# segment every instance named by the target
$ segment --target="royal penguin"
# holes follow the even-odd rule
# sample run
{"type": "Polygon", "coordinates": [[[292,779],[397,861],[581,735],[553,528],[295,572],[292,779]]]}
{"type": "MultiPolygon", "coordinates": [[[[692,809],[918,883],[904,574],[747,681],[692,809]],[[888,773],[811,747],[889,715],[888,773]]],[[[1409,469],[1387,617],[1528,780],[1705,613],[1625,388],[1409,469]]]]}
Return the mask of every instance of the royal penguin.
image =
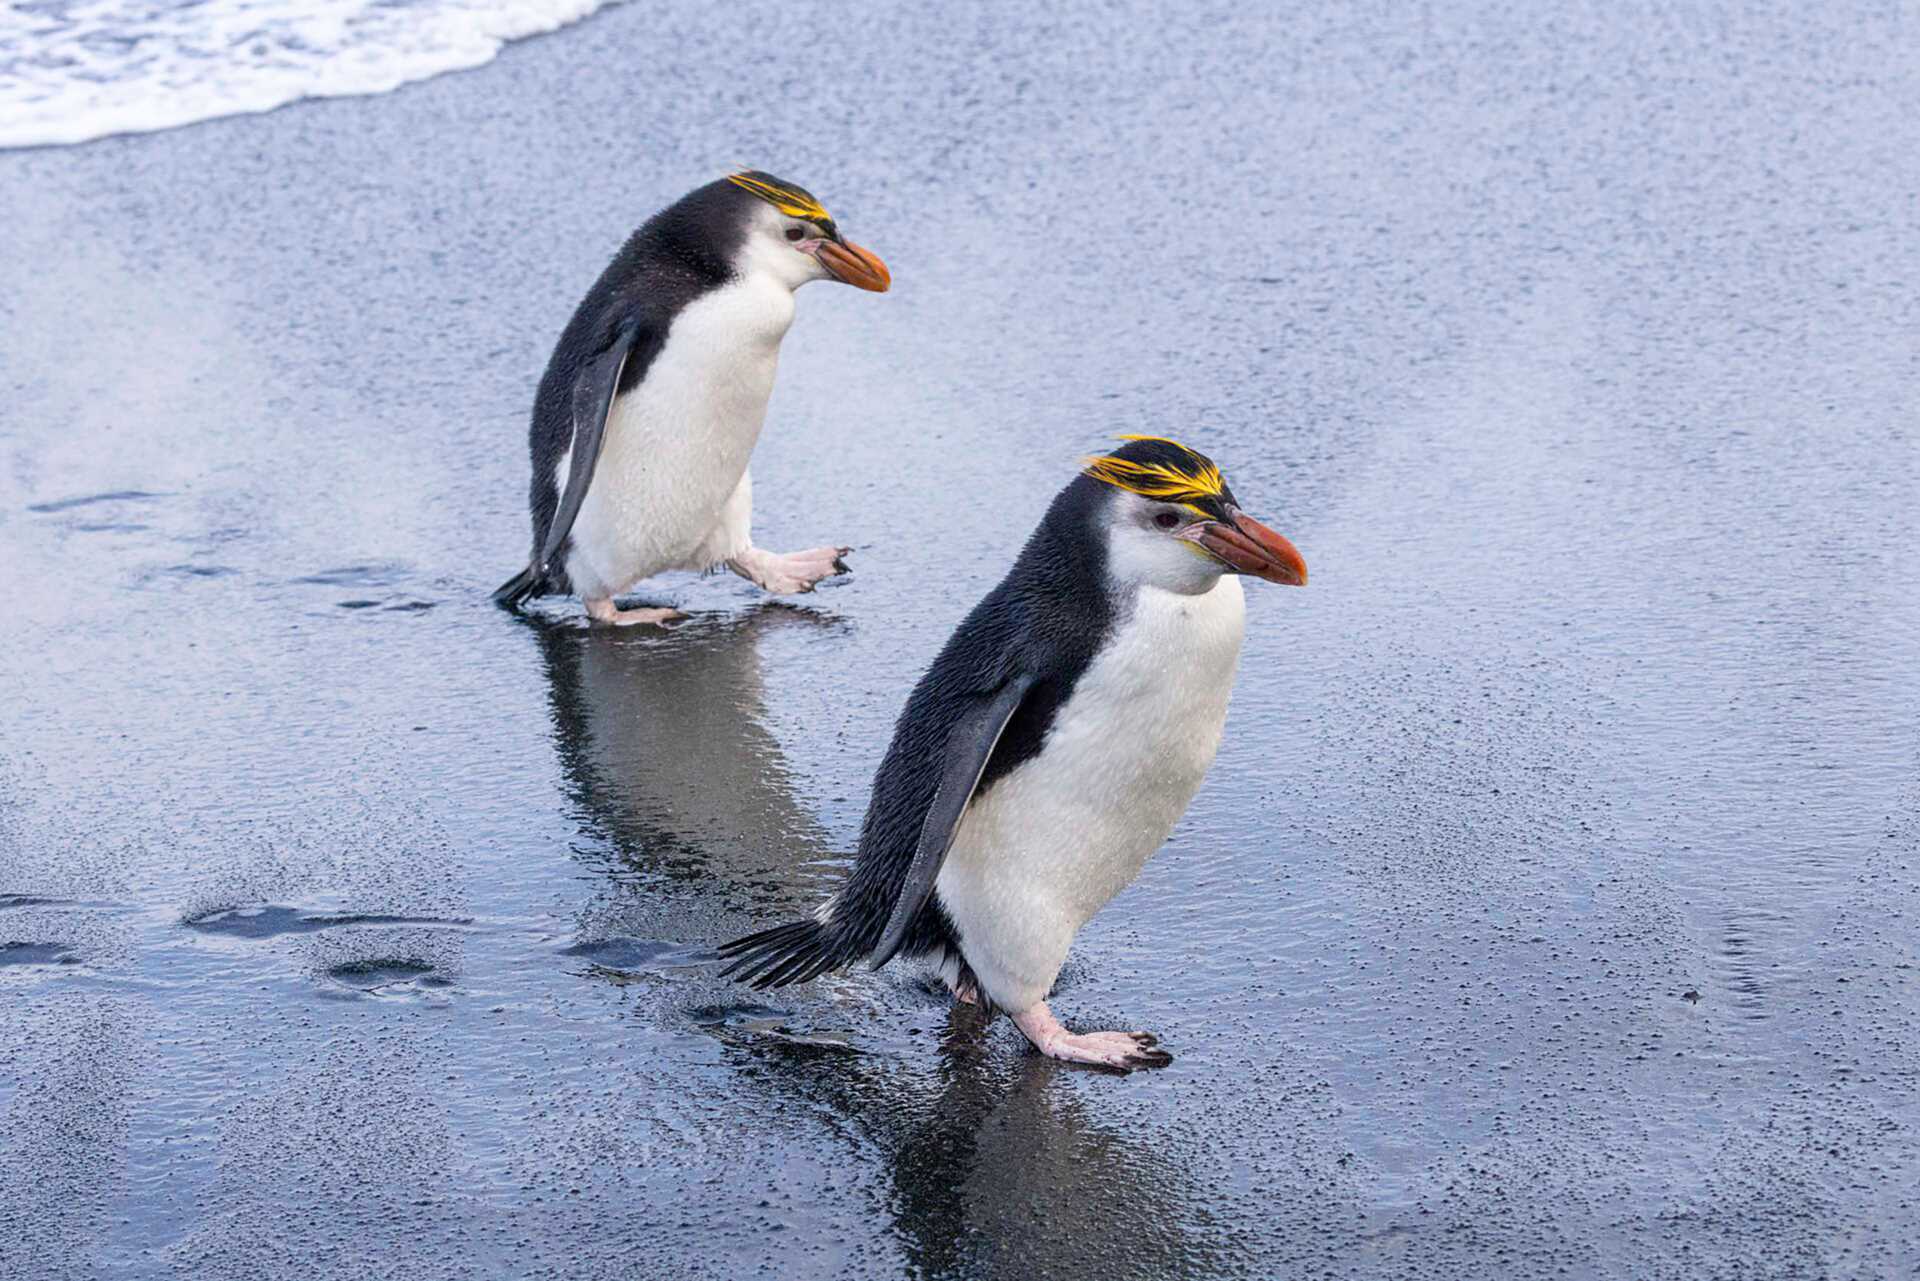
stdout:
{"type": "Polygon", "coordinates": [[[651,575],[674,569],[705,571],[725,567],[772,593],[807,592],[826,577],[845,572],[846,547],[827,546],[780,555],[752,543],[749,459],[762,430],[782,342],[794,316],[794,293],[812,280],[831,279],[879,293],[891,287],[889,271],[877,255],[845,239],[824,207],[806,190],[762,172],[746,170],[702,186],[648,220],[632,235],[587,294],[563,332],[538,388],[530,429],[532,554],[526,568],[494,592],[494,600],[511,608],[538,594],[577,594],[596,623],[665,623],[679,615],[669,608],[616,608],[615,597],[651,575]]]}
{"type": "Polygon", "coordinates": [[[1008,574],[967,616],[911,692],[876,775],[852,873],[812,917],[724,944],[728,975],[761,988],[804,982],[862,959],[877,969],[897,955],[927,959],[957,997],[1006,1012],[1033,1046],[1048,1056],[1122,1071],[1171,1061],[1147,1032],[1071,1032],[1051,1014],[1046,1000],[1079,928],[1134,879],[1189,805],[1219,745],[1244,633],[1243,575],[1287,585],[1306,584],[1306,563],[1288,540],[1244,512],[1213,461],[1168,439],[1132,436],[1113,452],[1086,460],[1084,470],[1058,494],[1008,574]]]}

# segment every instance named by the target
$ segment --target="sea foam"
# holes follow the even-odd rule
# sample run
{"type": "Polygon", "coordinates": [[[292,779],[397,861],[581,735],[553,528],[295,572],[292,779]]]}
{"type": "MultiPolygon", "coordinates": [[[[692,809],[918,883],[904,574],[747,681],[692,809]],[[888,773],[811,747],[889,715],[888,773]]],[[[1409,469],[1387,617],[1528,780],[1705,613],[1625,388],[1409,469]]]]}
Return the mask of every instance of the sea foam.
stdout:
{"type": "Polygon", "coordinates": [[[376,94],[446,72],[478,66],[492,59],[505,42],[558,29],[599,9],[602,0],[59,0],[0,5],[0,148],[75,143],[113,134],[159,130],[222,116],[264,111],[304,98],[376,94]]]}

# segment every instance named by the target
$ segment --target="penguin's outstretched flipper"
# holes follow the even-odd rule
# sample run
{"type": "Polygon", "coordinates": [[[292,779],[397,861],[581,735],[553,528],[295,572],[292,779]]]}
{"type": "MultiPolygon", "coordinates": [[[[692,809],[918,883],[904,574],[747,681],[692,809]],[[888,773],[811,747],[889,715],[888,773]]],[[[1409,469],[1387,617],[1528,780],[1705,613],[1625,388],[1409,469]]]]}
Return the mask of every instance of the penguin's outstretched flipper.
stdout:
{"type": "Polygon", "coordinates": [[[873,969],[879,969],[905,945],[930,897],[963,815],[1005,729],[1033,682],[1018,676],[974,701],[952,721],[939,764],[938,784],[927,808],[910,861],[903,858],[889,885],[874,883],[854,888],[824,918],[781,925],[722,945],[720,955],[733,961],[721,974],[761,989],[808,981],[867,956],[873,969]]]}
{"type": "Polygon", "coordinates": [[[870,965],[877,970],[899,951],[934,889],[943,861],[952,845],[962,817],[1004,731],[1031,685],[1030,678],[1019,677],[1007,682],[989,698],[972,706],[954,723],[948,735],[937,788],[927,812],[911,862],[906,869],[883,932],[871,955],[870,965]]]}
{"type": "Polygon", "coordinates": [[[665,326],[630,317],[615,328],[606,345],[580,368],[572,387],[572,435],[566,484],[534,558],[525,569],[494,592],[493,601],[511,609],[543,590],[551,567],[569,535],[589,489],[605,437],[606,420],[624,379],[629,385],[643,376],[664,341],[665,326]]]}

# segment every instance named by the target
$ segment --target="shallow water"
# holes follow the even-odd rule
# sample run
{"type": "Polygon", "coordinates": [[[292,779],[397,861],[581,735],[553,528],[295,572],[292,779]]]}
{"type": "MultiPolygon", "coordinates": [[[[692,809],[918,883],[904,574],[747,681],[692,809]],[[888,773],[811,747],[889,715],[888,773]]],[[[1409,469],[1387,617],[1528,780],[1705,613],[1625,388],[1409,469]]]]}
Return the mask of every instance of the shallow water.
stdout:
{"type": "Polygon", "coordinates": [[[0,148],[74,143],[121,133],[154,131],[229,115],[266,111],[303,98],[385,93],[403,84],[486,63],[509,41],[555,30],[594,11],[599,0],[36,0],[0,10],[0,148]]]}
{"type": "Polygon", "coordinates": [[[1920,1258],[1919,548],[1916,544],[1913,39],[1896,15],[1577,9],[1084,12],[1011,18],[926,6],[870,31],[829,10],[617,8],[464,77],[167,134],[0,157],[0,558],[13,572],[0,648],[0,1150],[0,1275],[608,1275],[1885,1276],[1920,1258]],[[1251,588],[1248,648],[1220,761],[1166,851],[1080,938],[1054,1002],[1071,1023],[1152,1028],[1177,1059],[1121,1081],[1049,1064],[895,969],[762,996],[714,981],[711,946],[808,903],[839,873],[903,692],[1087,450],[1139,429],[1177,435],[1216,456],[1245,505],[1298,542],[1314,571],[1307,591],[1251,588]],[[523,416],[550,341],[613,246],[653,206],[737,160],[804,181],[895,269],[892,295],[807,290],[755,468],[761,543],[853,542],[855,574],[797,605],[765,601],[735,579],[666,579],[646,593],[696,614],[666,637],[509,619],[484,599],[525,552],[523,416]]]}

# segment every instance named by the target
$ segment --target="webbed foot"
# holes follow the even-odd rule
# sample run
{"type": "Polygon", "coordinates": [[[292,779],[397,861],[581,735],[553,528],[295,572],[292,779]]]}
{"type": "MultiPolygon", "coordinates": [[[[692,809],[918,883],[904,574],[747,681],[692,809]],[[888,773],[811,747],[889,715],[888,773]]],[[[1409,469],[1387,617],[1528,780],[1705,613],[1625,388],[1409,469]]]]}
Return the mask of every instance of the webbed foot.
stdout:
{"type": "Polygon", "coordinates": [[[1151,1033],[1112,1031],[1074,1034],[1056,1020],[1042,1001],[1025,1012],[1012,1016],[1016,1025],[1040,1053],[1060,1060],[1088,1064],[1122,1074],[1141,1068],[1164,1067],[1172,1062],[1172,1054],[1157,1048],[1158,1040],[1151,1033]]]}
{"type": "Polygon", "coordinates": [[[648,624],[661,625],[684,618],[685,614],[673,608],[655,607],[617,608],[610,598],[602,599],[590,599],[585,602],[588,615],[596,623],[608,625],[623,626],[648,624]]]}
{"type": "Polygon", "coordinates": [[[785,554],[769,552],[759,548],[750,548],[726,563],[732,571],[774,594],[810,593],[821,580],[851,571],[842,558],[851,551],[851,547],[819,547],[785,554]]]}

